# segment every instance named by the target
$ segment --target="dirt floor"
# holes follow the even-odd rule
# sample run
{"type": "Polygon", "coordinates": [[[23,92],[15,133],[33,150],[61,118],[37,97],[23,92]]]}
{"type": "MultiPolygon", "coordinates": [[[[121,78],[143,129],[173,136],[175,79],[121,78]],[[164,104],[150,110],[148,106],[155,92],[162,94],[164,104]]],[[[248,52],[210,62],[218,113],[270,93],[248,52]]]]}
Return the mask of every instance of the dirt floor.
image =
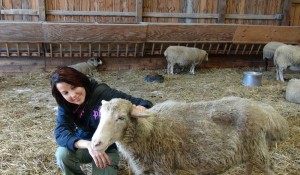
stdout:
{"type": "MultiPolygon", "coordinates": [[[[271,160],[275,174],[282,175],[295,175],[300,173],[300,105],[288,102],[284,98],[287,82],[283,82],[275,81],[275,72],[273,68],[267,72],[260,70],[263,68],[245,68],[241,69],[197,69],[195,75],[189,75],[186,71],[172,76],[166,75],[165,70],[154,70],[165,77],[164,83],[153,83],[145,82],[144,78],[153,71],[148,70],[140,71],[135,70],[106,72],[98,72],[93,75],[95,79],[106,83],[112,87],[134,96],[150,100],[154,103],[162,102],[169,99],[191,101],[209,100],[218,99],[227,96],[236,96],[248,98],[268,103],[278,110],[288,121],[290,126],[290,137],[285,141],[278,144],[271,152],[271,160]],[[246,87],[242,85],[243,71],[263,71],[262,86],[256,87],[246,87]]],[[[55,125],[56,109],[56,104],[50,92],[50,86],[49,82],[50,72],[46,73],[34,73],[22,76],[0,76],[0,168],[0,174],[6,175],[27,174],[41,174],[45,175],[62,174],[57,167],[54,157],[54,153],[57,146],[54,139],[53,130],[55,125]]],[[[224,175],[237,175],[244,174],[244,167],[241,165],[228,170],[224,175]]],[[[120,163],[120,174],[124,175],[130,174],[128,166],[123,159],[120,163]]],[[[299,72],[295,72],[285,71],[285,78],[300,78],[299,72]]],[[[255,169],[254,174],[263,174],[255,169]]]]}

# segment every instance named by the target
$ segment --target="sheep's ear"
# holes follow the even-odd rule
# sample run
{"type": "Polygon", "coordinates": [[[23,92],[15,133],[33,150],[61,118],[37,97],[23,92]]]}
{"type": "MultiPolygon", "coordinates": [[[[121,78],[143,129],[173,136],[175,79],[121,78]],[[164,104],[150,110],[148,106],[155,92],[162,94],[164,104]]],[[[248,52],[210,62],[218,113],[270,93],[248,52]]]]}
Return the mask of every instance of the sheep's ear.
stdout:
{"type": "Polygon", "coordinates": [[[132,105],[132,107],[130,113],[131,117],[138,118],[143,118],[150,117],[152,114],[153,113],[148,110],[147,109],[143,111],[138,110],[136,105],[132,105]]]}
{"type": "Polygon", "coordinates": [[[109,102],[105,100],[103,100],[101,101],[102,105],[103,105],[109,102]]]}

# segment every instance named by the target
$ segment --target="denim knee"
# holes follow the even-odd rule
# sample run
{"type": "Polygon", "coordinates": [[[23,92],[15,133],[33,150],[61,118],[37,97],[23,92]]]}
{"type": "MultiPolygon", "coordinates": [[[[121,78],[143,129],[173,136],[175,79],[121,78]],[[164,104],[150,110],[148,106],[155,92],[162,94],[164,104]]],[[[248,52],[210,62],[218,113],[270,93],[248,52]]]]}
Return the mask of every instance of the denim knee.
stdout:
{"type": "Polygon", "coordinates": [[[63,147],[58,147],[55,154],[56,159],[61,161],[62,160],[67,160],[70,155],[69,151],[70,152],[67,148],[63,147]]]}

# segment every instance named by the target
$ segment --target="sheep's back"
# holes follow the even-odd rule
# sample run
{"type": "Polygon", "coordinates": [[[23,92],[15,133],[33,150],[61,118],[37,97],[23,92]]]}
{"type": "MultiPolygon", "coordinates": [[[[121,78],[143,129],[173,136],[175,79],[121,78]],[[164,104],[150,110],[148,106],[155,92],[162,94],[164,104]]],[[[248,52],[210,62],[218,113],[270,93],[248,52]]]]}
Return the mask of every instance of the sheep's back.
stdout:
{"type": "Polygon", "coordinates": [[[300,64],[300,47],[298,46],[287,45],[283,45],[283,46],[278,47],[275,52],[274,62],[276,65],[283,66],[288,66],[296,64],[300,64]]]}
{"type": "Polygon", "coordinates": [[[270,42],[266,44],[263,49],[263,59],[272,59],[274,56],[275,50],[280,46],[285,45],[284,43],[278,42],[270,42]]]}
{"type": "Polygon", "coordinates": [[[166,49],[165,54],[166,58],[168,62],[176,63],[183,66],[186,65],[188,65],[199,62],[200,58],[200,55],[199,50],[201,49],[196,48],[192,48],[181,46],[170,46],[166,49]]]}
{"type": "Polygon", "coordinates": [[[245,154],[241,155],[242,148],[246,152],[251,150],[245,148],[245,142],[251,134],[255,135],[256,133],[247,132],[252,129],[245,125],[250,122],[255,123],[254,118],[247,118],[253,111],[260,112],[254,103],[249,103],[239,98],[226,98],[221,100],[216,101],[189,103],[169,101],[155,106],[150,110],[158,112],[158,118],[161,118],[159,123],[166,123],[161,129],[166,133],[171,132],[172,134],[159,139],[169,138],[171,141],[173,136],[177,136],[172,140],[180,140],[180,144],[172,143],[172,149],[179,150],[184,150],[178,153],[182,157],[178,160],[184,160],[181,164],[190,164],[201,167],[206,167],[207,169],[198,170],[204,172],[211,172],[215,169],[215,173],[221,172],[237,162],[240,162],[247,159],[249,155],[245,154]],[[255,109],[248,107],[253,105],[255,109]]]}

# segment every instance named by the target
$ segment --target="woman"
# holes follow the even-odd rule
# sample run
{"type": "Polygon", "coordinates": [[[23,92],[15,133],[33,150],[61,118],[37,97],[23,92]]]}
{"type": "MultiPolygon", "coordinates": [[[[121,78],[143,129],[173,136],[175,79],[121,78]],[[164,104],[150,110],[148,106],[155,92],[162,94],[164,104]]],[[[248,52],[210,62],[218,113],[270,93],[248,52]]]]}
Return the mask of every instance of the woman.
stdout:
{"type": "Polygon", "coordinates": [[[117,174],[117,169],[119,157],[116,145],[112,144],[105,152],[98,152],[93,150],[91,146],[91,139],[99,123],[101,115],[99,112],[99,108],[102,100],[110,100],[113,98],[121,98],[129,100],[138,107],[136,112],[152,107],[152,103],[149,101],[133,97],[124,93],[111,88],[107,85],[103,83],[98,83],[94,80],[90,80],[87,76],[73,68],[67,67],[61,67],[51,74],[51,82],[52,94],[58,105],[58,111],[54,133],[56,141],[59,146],[55,155],[59,166],[64,174],[84,174],[80,167],[80,163],[88,163],[92,162],[92,174],[108,174],[110,175],[117,174]]]}

